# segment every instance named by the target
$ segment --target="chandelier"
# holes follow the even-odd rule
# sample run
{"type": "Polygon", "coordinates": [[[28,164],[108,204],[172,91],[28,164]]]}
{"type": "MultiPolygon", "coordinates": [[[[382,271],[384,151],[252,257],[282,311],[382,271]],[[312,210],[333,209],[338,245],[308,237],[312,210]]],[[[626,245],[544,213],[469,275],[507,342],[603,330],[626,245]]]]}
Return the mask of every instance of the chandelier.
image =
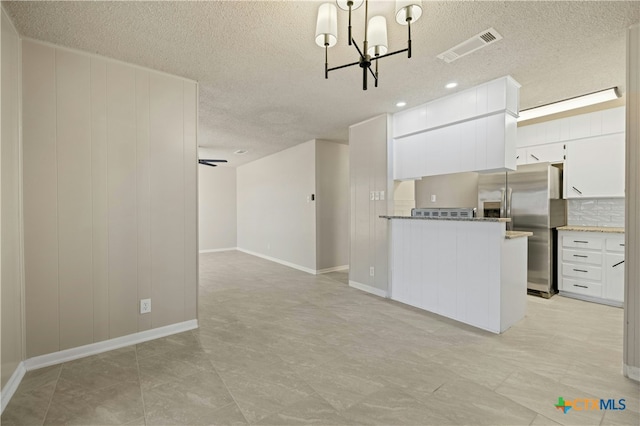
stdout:
{"type": "Polygon", "coordinates": [[[325,49],[325,79],[327,79],[330,71],[358,65],[363,69],[363,90],[367,90],[367,78],[369,73],[373,76],[376,88],[378,84],[378,61],[383,58],[405,52],[411,57],[411,23],[417,21],[422,14],[421,0],[396,0],[396,22],[402,25],[406,25],[408,29],[408,35],[407,48],[388,53],[388,47],[386,20],[385,16],[375,16],[368,20],[368,0],[336,0],[337,6],[344,10],[348,10],[349,15],[348,22],[348,44],[354,46],[359,55],[358,61],[340,66],[329,68],[328,63],[328,48],[334,46],[337,42],[337,7],[332,3],[325,3],[319,6],[317,21],[315,42],[325,49]],[[364,39],[362,50],[352,36],[351,13],[364,3],[365,7],[364,39]],[[375,72],[372,68],[372,64],[375,60],[375,72]]]}

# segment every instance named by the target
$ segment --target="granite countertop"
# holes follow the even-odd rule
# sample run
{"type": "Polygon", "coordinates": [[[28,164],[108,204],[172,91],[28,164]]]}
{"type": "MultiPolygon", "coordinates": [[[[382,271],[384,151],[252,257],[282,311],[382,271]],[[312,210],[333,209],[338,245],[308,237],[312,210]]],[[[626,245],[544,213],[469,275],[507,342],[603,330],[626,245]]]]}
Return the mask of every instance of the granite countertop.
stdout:
{"type": "Polygon", "coordinates": [[[513,239],[517,238],[528,237],[533,235],[533,232],[521,231],[506,231],[505,238],[508,239],[513,239]]]}
{"type": "Polygon", "coordinates": [[[606,227],[586,226],[568,225],[566,226],[558,227],[557,230],[562,231],[573,231],[588,232],[611,233],[620,233],[624,234],[626,229],[619,227],[606,227]]]}
{"type": "Polygon", "coordinates": [[[440,217],[426,217],[404,216],[387,216],[383,215],[379,218],[390,219],[401,219],[424,220],[430,220],[453,221],[463,221],[486,222],[509,222],[512,220],[509,218],[462,218],[440,217]]]}

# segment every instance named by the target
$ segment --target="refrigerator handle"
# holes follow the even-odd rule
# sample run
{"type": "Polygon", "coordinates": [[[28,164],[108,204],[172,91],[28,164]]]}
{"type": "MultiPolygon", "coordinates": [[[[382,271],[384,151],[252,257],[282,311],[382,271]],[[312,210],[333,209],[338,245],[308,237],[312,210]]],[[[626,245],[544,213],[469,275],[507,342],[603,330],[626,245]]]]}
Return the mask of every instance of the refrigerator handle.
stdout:
{"type": "Polygon", "coordinates": [[[507,189],[507,193],[506,212],[506,217],[508,218],[512,218],[511,212],[512,198],[512,188],[510,187],[508,188],[507,189]]]}
{"type": "Polygon", "coordinates": [[[505,196],[506,196],[504,187],[501,190],[500,209],[500,218],[505,218],[506,216],[506,200],[505,196]]]}

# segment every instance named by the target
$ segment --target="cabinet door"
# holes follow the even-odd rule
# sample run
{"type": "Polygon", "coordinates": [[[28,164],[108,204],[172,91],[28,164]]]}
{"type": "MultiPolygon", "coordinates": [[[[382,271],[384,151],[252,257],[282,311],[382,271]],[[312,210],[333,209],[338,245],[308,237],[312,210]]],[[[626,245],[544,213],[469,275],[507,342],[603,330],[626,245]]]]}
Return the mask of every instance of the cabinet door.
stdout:
{"type": "Polygon", "coordinates": [[[604,290],[603,297],[614,301],[623,302],[624,298],[624,254],[616,254],[606,253],[606,266],[604,290]]]}
{"type": "Polygon", "coordinates": [[[517,149],[516,150],[516,164],[518,165],[527,164],[527,149],[525,148],[519,148],[517,149]]]}
{"type": "Polygon", "coordinates": [[[531,147],[527,148],[527,164],[543,162],[555,163],[564,162],[564,143],[555,143],[551,144],[531,147]]]}
{"type": "Polygon", "coordinates": [[[625,165],[625,147],[624,134],[614,134],[577,141],[573,141],[567,144],[567,157],[565,167],[565,175],[567,184],[564,198],[599,197],[624,197],[625,165]]]}

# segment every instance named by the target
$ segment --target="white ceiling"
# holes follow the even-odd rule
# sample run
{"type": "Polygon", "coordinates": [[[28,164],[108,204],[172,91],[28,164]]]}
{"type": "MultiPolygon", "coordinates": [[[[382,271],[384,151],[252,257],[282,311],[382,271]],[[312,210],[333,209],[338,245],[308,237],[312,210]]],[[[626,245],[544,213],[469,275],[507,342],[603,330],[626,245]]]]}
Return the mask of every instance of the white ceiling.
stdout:
{"type": "MultiPolygon", "coordinates": [[[[1,2],[23,36],[91,52],[199,81],[199,141],[201,157],[229,159],[229,166],[239,165],[314,138],[347,141],[349,125],[386,112],[397,112],[396,101],[405,100],[408,108],[452,93],[443,86],[451,80],[459,82],[458,91],[509,73],[521,84],[521,109],[616,86],[625,91],[625,29],[640,21],[640,3],[636,1],[619,2],[597,1],[542,2],[538,1],[491,2],[423,1],[424,16],[412,26],[413,59],[400,54],[380,61],[380,87],[362,91],[361,68],[355,67],[334,71],[324,80],[324,51],[313,42],[318,1],[244,1],[186,2],[90,1],[76,2],[28,1],[1,2]],[[435,56],[491,26],[505,38],[447,65],[435,56]],[[242,156],[232,154],[237,148],[250,150],[242,156]]],[[[370,1],[370,15],[387,15],[390,51],[406,48],[406,28],[393,21],[394,1],[370,1]]],[[[328,51],[330,67],[358,60],[354,48],[346,45],[347,12],[339,11],[339,44],[328,51]]],[[[353,13],[354,37],[361,45],[364,10],[364,6],[353,13]]]]}

